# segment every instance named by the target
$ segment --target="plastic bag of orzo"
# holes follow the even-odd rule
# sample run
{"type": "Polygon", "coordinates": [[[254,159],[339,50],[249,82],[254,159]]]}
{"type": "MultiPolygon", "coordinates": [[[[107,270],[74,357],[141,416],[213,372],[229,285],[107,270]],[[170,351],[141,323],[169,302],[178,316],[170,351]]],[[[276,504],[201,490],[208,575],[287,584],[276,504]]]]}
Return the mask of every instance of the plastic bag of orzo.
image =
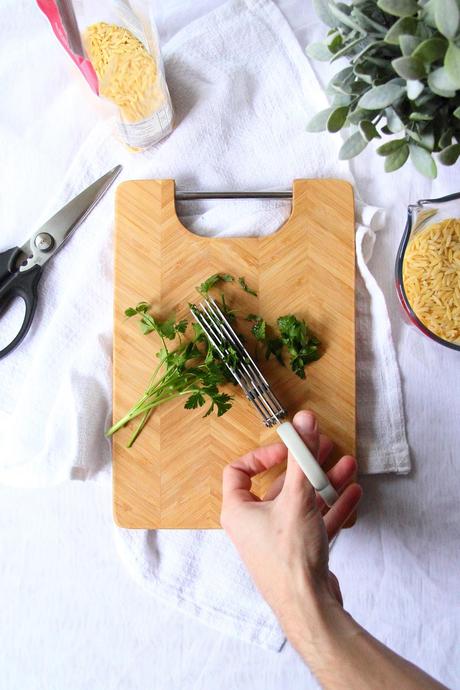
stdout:
{"type": "Polygon", "coordinates": [[[173,110],[162,63],[156,26],[151,11],[146,15],[145,6],[152,6],[139,0],[63,0],[36,0],[37,4],[47,17],[56,36],[79,69],[94,92],[115,104],[118,111],[118,128],[122,139],[131,148],[141,150],[154,144],[170,133],[173,126],[173,110]]]}

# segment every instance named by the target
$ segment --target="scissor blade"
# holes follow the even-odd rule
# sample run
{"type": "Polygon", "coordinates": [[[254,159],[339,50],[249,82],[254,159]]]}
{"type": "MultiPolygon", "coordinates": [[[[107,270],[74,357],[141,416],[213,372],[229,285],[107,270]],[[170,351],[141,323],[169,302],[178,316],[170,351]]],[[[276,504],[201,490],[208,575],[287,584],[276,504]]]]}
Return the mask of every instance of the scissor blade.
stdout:
{"type": "Polygon", "coordinates": [[[85,219],[104,195],[123,167],[117,164],[117,166],[97,180],[67,204],[39,228],[21,249],[31,259],[18,270],[26,270],[35,264],[43,265],[62,245],[85,219]],[[52,236],[52,246],[48,249],[40,249],[40,242],[36,241],[37,235],[46,234],[52,236]]]}

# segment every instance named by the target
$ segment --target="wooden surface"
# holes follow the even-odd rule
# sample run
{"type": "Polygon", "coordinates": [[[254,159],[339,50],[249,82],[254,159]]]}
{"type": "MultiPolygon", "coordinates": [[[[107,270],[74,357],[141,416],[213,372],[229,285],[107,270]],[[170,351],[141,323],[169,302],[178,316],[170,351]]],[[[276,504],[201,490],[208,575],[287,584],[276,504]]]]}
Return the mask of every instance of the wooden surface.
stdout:
{"type": "MultiPolygon", "coordinates": [[[[304,318],[324,344],[323,358],[309,366],[306,383],[273,361],[260,363],[278,396],[291,413],[306,407],[317,412],[322,430],[332,436],[338,446],[332,463],[345,452],[355,452],[354,212],[352,187],[339,180],[296,180],[293,185],[293,209],[288,221],[272,236],[256,238],[203,238],[189,232],[176,217],[173,180],[128,181],[119,185],[116,196],[114,322],[114,421],[126,413],[146,388],[159,345],[156,334],[142,335],[134,319],[126,320],[123,315],[125,308],[144,300],[151,302],[153,312],[164,318],[174,313],[179,317],[188,317],[187,302],[199,300],[194,287],[215,272],[226,272],[243,277],[259,293],[257,298],[243,292],[238,286],[225,284],[227,299],[243,313],[259,313],[272,323],[282,314],[293,313],[304,318]]],[[[265,429],[255,411],[239,390],[230,386],[236,398],[232,410],[222,417],[202,418],[202,410],[183,410],[183,401],[174,401],[156,410],[131,450],[125,447],[133,428],[123,428],[113,440],[113,488],[115,520],[119,526],[134,528],[219,528],[222,470],[227,462],[259,445],[278,440],[277,431],[265,429]]],[[[254,491],[262,494],[280,468],[257,478],[254,491]]]]}

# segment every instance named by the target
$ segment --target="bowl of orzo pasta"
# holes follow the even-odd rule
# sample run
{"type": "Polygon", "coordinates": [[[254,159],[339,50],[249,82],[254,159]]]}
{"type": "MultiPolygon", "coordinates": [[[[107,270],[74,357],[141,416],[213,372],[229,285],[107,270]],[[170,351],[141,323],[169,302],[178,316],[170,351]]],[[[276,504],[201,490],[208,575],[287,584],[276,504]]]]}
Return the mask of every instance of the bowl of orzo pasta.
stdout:
{"type": "Polygon", "coordinates": [[[411,322],[424,334],[433,340],[452,349],[460,351],[460,192],[442,198],[422,200],[409,206],[407,221],[396,259],[396,285],[399,298],[404,309],[411,322]]]}

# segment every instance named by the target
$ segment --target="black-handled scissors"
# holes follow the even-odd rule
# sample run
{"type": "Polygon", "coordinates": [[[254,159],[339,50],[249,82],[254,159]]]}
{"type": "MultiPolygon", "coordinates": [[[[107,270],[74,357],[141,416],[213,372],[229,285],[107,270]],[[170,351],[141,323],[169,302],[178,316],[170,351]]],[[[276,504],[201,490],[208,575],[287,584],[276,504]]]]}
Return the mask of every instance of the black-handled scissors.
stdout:
{"type": "Polygon", "coordinates": [[[0,312],[17,296],[25,301],[25,316],[20,330],[10,343],[0,351],[0,359],[16,348],[26,335],[32,323],[38,299],[37,287],[42,274],[43,266],[60,248],[73,232],[85,219],[106,192],[121,170],[120,164],[96,181],[68,203],[41,227],[20,247],[14,247],[0,253],[0,312]]]}

